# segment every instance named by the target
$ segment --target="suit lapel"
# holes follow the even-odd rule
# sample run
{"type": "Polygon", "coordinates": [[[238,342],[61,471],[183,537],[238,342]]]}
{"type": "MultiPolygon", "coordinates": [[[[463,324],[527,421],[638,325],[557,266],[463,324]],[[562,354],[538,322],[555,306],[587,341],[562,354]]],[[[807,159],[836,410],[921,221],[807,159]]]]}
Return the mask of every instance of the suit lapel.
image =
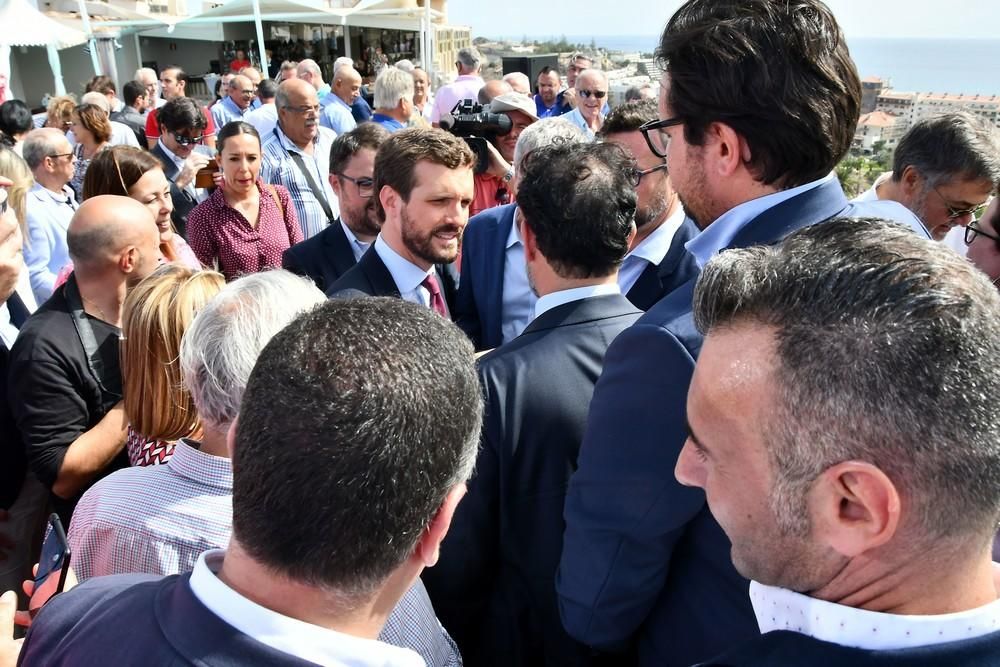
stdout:
{"type": "Polygon", "coordinates": [[[166,155],[157,143],[151,152],[157,157],[163,166],[164,173],[169,181],[173,184],[175,182],[176,178],[179,173],[179,169],[175,163],[166,155]]]}
{"type": "Polygon", "coordinates": [[[353,251],[348,239],[339,220],[335,224],[331,226],[331,231],[325,235],[329,253],[328,255],[338,275],[343,275],[356,264],[353,251]]]}
{"type": "Polygon", "coordinates": [[[486,258],[486,264],[483,268],[483,280],[488,287],[487,302],[485,313],[489,320],[482,323],[483,331],[495,331],[497,335],[497,341],[501,339],[504,274],[506,250],[506,241],[513,227],[516,205],[511,204],[501,217],[489,229],[490,238],[485,239],[484,246],[490,254],[486,258]]]}
{"type": "Polygon", "coordinates": [[[358,264],[369,283],[373,294],[401,297],[400,292],[390,272],[378,255],[373,244],[362,257],[358,264]]]}
{"type": "Polygon", "coordinates": [[[627,294],[627,299],[639,308],[649,307],[651,299],[653,302],[660,291],[662,286],[660,278],[660,266],[646,263],[647,265],[642,272],[627,294]]]}

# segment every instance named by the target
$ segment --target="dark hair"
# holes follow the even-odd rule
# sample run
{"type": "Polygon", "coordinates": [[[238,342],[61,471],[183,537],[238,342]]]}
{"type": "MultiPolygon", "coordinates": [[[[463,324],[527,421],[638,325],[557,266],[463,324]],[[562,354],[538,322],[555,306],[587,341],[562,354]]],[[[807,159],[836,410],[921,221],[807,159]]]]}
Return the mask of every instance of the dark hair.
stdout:
{"type": "Polygon", "coordinates": [[[388,186],[400,194],[404,202],[408,202],[414,185],[414,170],[421,160],[455,169],[463,167],[471,169],[475,163],[475,156],[465,141],[443,130],[433,129],[410,128],[393,133],[381,146],[376,156],[374,171],[374,202],[379,219],[385,221],[385,212],[378,195],[383,186],[388,186]]]}
{"type": "Polygon", "coordinates": [[[381,125],[371,122],[365,122],[360,124],[354,129],[339,136],[333,141],[330,151],[329,168],[331,174],[341,173],[351,159],[363,148],[370,149],[377,152],[381,146],[392,134],[381,125]]]}
{"type": "Polygon", "coordinates": [[[104,110],[94,104],[84,103],[75,107],[72,114],[77,117],[81,125],[93,135],[95,141],[99,144],[106,142],[111,138],[111,127],[108,115],[104,110]]]}
{"type": "Polygon", "coordinates": [[[559,74],[556,69],[549,66],[545,66],[541,68],[536,76],[536,85],[538,77],[542,75],[546,75],[550,73],[555,73],[559,78],[559,74]]]}
{"type": "Polygon", "coordinates": [[[123,101],[125,105],[134,107],[136,101],[141,98],[146,97],[148,94],[144,85],[138,81],[127,81],[123,87],[123,101]]]}
{"type": "Polygon", "coordinates": [[[337,589],[349,597],[366,596],[407,558],[453,486],[466,480],[475,459],[483,408],[471,344],[455,325],[426,308],[396,298],[331,299],[296,319],[270,341],[259,356],[244,393],[236,429],[233,457],[233,532],[241,547],[255,560],[281,574],[307,584],[337,589]]]}
{"type": "Polygon", "coordinates": [[[24,102],[16,99],[12,99],[0,104],[0,132],[12,139],[15,135],[25,133],[29,131],[33,128],[33,119],[30,110],[24,102]]]}
{"type": "Polygon", "coordinates": [[[84,200],[100,195],[110,195],[129,196],[129,189],[147,172],[153,169],[162,169],[162,165],[157,158],[147,151],[133,146],[118,145],[97,153],[92,160],[84,177],[82,192],[84,200]]]}
{"type": "Polygon", "coordinates": [[[628,250],[629,236],[634,224],[637,198],[632,179],[636,169],[634,159],[618,145],[602,143],[566,144],[559,143],[539,148],[526,155],[522,162],[517,201],[525,223],[537,237],[539,250],[559,276],[566,278],[606,277],[619,266],[628,250]]]}
{"type": "Polygon", "coordinates": [[[838,218],[797,231],[776,246],[724,251],[705,266],[694,291],[694,317],[699,330],[709,335],[716,329],[746,325],[766,327],[773,332],[775,398],[763,428],[775,477],[773,507],[788,533],[808,533],[808,517],[802,514],[804,494],[822,470],[842,461],[860,459],[885,471],[905,500],[904,526],[917,527],[928,547],[939,538],[976,535],[983,549],[993,537],[1000,508],[1000,413],[985,408],[975,397],[994,397],[1000,392],[1000,296],[984,273],[942,244],[932,243],[905,226],[879,219],[838,218]]]}
{"type": "Polygon", "coordinates": [[[258,131],[254,126],[244,121],[234,120],[226,124],[218,133],[216,137],[216,147],[218,152],[221,153],[224,147],[225,141],[232,137],[244,134],[254,136],[257,140],[260,145],[260,137],[258,131]]]}
{"type": "Polygon", "coordinates": [[[598,133],[598,137],[606,137],[613,134],[638,131],[639,127],[649,121],[657,120],[658,112],[656,103],[652,100],[642,99],[627,102],[614,108],[607,116],[598,133]]]}
{"type": "Polygon", "coordinates": [[[197,103],[193,99],[186,97],[178,97],[169,101],[157,111],[157,121],[163,130],[171,132],[178,132],[191,129],[204,130],[208,124],[204,113],[197,103]]]}
{"type": "Polygon", "coordinates": [[[85,92],[97,92],[105,95],[108,93],[117,94],[117,89],[115,83],[108,75],[96,75],[88,81],[85,87],[85,92]]]}
{"type": "Polygon", "coordinates": [[[257,92],[259,99],[272,99],[276,97],[278,87],[278,83],[272,79],[264,79],[258,86],[257,92]]]}
{"type": "Polygon", "coordinates": [[[922,120],[916,123],[903,135],[894,151],[893,160],[893,180],[900,181],[907,166],[913,166],[927,181],[930,186],[940,185],[952,179],[969,180],[988,180],[995,188],[1000,181],[1000,139],[996,130],[991,123],[969,113],[946,113],[922,120]]]}
{"type": "Polygon", "coordinates": [[[175,77],[178,82],[183,82],[186,84],[189,80],[189,76],[180,66],[176,65],[169,65],[162,70],[163,72],[170,71],[175,71],[175,77]]]}
{"type": "Polygon", "coordinates": [[[689,144],[702,145],[707,127],[716,122],[730,126],[746,140],[751,156],[747,165],[758,181],[786,189],[827,176],[850,148],[860,112],[861,84],[845,40],[832,12],[818,0],[689,0],[672,16],[663,32],[657,54],[669,79],[668,99],[673,115],[684,120],[684,137],[689,144]]]}

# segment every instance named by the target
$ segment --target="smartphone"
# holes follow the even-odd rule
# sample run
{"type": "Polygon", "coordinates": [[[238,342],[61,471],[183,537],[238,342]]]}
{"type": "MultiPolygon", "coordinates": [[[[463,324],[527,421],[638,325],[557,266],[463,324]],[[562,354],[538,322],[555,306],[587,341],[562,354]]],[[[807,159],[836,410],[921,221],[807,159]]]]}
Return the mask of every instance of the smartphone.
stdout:
{"type": "Polygon", "coordinates": [[[69,567],[71,553],[64,529],[57,514],[53,513],[48,520],[49,528],[43,543],[37,571],[34,581],[34,590],[29,602],[29,612],[32,619],[50,598],[63,591],[69,567]]]}

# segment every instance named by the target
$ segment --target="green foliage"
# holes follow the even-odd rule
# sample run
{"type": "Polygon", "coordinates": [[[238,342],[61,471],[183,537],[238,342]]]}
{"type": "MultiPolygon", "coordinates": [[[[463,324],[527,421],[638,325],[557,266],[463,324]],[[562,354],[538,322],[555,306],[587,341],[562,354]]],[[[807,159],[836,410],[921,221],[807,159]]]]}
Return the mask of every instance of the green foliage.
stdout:
{"type": "Polygon", "coordinates": [[[871,187],[875,180],[883,173],[891,170],[892,152],[887,149],[884,142],[876,142],[873,146],[873,153],[869,155],[862,154],[860,150],[852,148],[850,152],[837,166],[835,170],[845,192],[850,199],[859,195],[871,187]]]}
{"type": "Polygon", "coordinates": [[[568,42],[565,35],[561,35],[558,41],[553,39],[542,41],[535,40],[531,43],[535,46],[535,53],[557,53],[584,50],[584,45],[580,44],[575,44],[568,42]]]}

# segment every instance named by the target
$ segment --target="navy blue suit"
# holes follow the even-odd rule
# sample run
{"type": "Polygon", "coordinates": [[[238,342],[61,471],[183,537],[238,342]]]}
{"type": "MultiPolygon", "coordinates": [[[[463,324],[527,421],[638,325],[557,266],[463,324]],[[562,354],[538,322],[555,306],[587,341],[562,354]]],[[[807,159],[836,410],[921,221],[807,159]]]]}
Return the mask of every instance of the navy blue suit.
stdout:
{"type": "Polygon", "coordinates": [[[72,666],[77,667],[119,665],[192,665],[220,667],[235,667],[245,665],[281,665],[306,667],[312,663],[274,649],[239,631],[208,610],[192,593],[189,583],[190,574],[162,577],[129,574],[94,578],[51,600],[34,620],[21,651],[18,665],[72,666]]]}
{"type": "MultiPolygon", "coordinates": [[[[608,351],[603,372],[595,390],[577,471],[570,482],[565,510],[566,532],[557,585],[563,622],[570,636],[603,650],[626,650],[637,640],[640,665],[691,665],[759,633],[748,595],[748,582],[735,571],[730,558],[730,543],[709,512],[702,490],[683,486],[674,478],[674,467],[686,437],[686,394],[702,342],[691,315],[692,300],[694,277],[659,302],[616,340],[608,351]]],[[[893,202],[849,203],[836,179],[786,200],[759,215],[738,232],[729,248],[775,243],[796,229],[839,216],[877,216],[899,220],[927,238],[927,231],[909,211],[893,202]]]]}
{"type": "Polygon", "coordinates": [[[348,238],[338,220],[314,236],[296,244],[283,252],[282,259],[283,268],[297,274],[311,278],[320,290],[324,291],[355,265],[356,261],[348,238]]]}
{"type": "Polygon", "coordinates": [[[182,237],[186,237],[186,223],[189,214],[198,203],[197,199],[193,196],[190,190],[177,187],[176,180],[180,173],[179,168],[157,143],[150,152],[160,161],[165,175],[170,183],[171,196],[173,204],[173,210],[171,214],[171,219],[176,230],[182,237]]]}
{"type": "Polygon", "coordinates": [[[703,664],[707,666],[744,667],[785,667],[789,665],[808,665],[812,667],[937,667],[994,667],[1000,663],[1000,631],[972,639],[906,649],[875,651],[842,646],[790,631],[773,631],[703,664]]]}
{"type": "Polygon", "coordinates": [[[561,553],[565,491],[583,436],[589,403],[608,347],[613,339],[643,314],[621,295],[602,295],[565,303],[539,315],[519,337],[479,359],[479,374],[487,403],[476,472],[443,544],[439,563],[422,575],[438,616],[458,644],[468,666],[589,665],[589,651],[569,638],[561,628],[553,580],[561,553]]]}
{"type": "Polygon", "coordinates": [[[701,231],[690,218],[686,218],[674,235],[669,249],[659,265],[648,265],[626,295],[630,302],[642,311],[647,311],[662,298],[697,275],[698,271],[697,263],[692,255],[686,251],[685,244],[701,231]]]}

